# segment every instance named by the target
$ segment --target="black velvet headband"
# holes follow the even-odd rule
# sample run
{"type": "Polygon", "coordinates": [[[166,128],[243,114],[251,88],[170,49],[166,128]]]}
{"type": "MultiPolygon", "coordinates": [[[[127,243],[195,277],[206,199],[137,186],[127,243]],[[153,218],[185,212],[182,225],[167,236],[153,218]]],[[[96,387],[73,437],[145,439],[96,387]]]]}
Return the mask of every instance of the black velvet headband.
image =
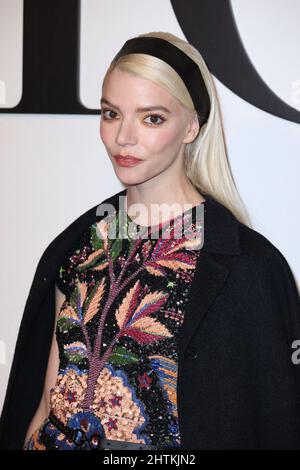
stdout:
{"type": "Polygon", "coordinates": [[[198,66],[193,60],[180,49],[168,41],[157,37],[141,37],[130,38],[124,44],[113,60],[114,61],[120,57],[132,53],[141,53],[154,56],[168,63],[179,75],[185,84],[189,92],[196,110],[200,116],[200,125],[204,124],[208,120],[210,109],[210,99],[202,75],[198,66]]]}

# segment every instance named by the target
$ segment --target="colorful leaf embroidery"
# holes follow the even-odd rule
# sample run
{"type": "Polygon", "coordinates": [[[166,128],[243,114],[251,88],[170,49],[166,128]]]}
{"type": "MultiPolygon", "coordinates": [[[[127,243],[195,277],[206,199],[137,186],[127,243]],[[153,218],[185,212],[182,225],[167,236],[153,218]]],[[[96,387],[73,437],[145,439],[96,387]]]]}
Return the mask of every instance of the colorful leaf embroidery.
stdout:
{"type": "Polygon", "coordinates": [[[141,293],[141,287],[139,279],[126,295],[116,313],[116,317],[120,330],[120,336],[128,335],[133,338],[141,344],[148,344],[167,337],[171,337],[172,335],[166,327],[160,322],[154,318],[148,316],[158,311],[166,301],[169,295],[158,291],[146,294],[140,302],[139,298],[141,293]]]}
{"type": "Polygon", "coordinates": [[[134,308],[136,304],[136,297],[138,296],[141,289],[139,280],[137,280],[133,287],[128,291],[123,300],[120,306],[117,310],[115,315],[118,325],[120,329],[121,330],[126,322],[127,318],[129,320],[131,313],[134,308]]]}
{"type": "Polygon", "coordinates": [[[106,261],[98,265],[93,268],[96,271],[101,271],[107,266],[108,266],[109,263],[106,261]]]}
{"type": "Polygon", "coordinates": [[[100,282],[97,283],[91,294],[91,297],[86,309],[84,316],[84,324],[88,323],[95,315],[98,311],[99,307],[99,305],[103,297],[103,295],[105,291],[105,277],[103,277],[100,282]]]}
{"type": "Polygon", "coordinates": [[[200,245],[201,239],[202,238],[197,237],[193,238],[187,239],[181,242],[173,248],[166,252],[168,253],[165,254],[169,254],[179,250],[180,249],[187,249],[191,250],[195,249],[199,249],[200,245]]]}
{"type": "Polygon", "coordinates": [[[77,266],[76,269],[76,270],[80,272],[86,269],[91,267],[97,263],[101,258],[105,252],[103,248],[101,248],[91,253],[85,261],[77,266]]]}
{"type": "Polygon", "coordinates": [[[108,362],[116,366],[118,366],[133,363],[138,363],[139,361],[139,357],[135,354],[130,351],[126,348],[121,346],[115,346],[114,350],[113,351],[109,357],[108,362]]]}
{"type": "Polygon", "coordinates": [[[130,320],[129,324],[131,324],[139,318],[141,318],[158,311],[164,304],[169,296],[169,294],[158,291],[147,294],[141,301],[130,320]]]}
{"type": "Polygon", "coordinates": [[[155,246],[150,259],[146,264],[146,268],[149,273],[158,276],[164,276],[167,274],[165,270],[163,270],[162,266],[166,267],[175,271],[181,269],[185,271],[190,269],[194,269],[195,265],[195,257],[193,253],[183,252],[185,253],[178,253],[179,250],[184,248],[191,250],[199,247],[200,240],[198,237],[193,239],[160,239],[155,246]]]}
{"type": "Polygon", "coordinates": [[[76,312],[72,306],[68,304],[66,304],[66,307],[65,307],[61,310],[59,314],[59,318],[63,318],[61,317],[72,319],[78,322],[79,320],[78,316],[76,312]]]}
{"type": "Polygon", "coordinates": [[[106,251],[108,248],[108,234],[109,226],[107,222],[103,219],[101,219],[96,225],[96,233],[101,240],[102,238],[104,250],[105,249],[106,251]]]}
{"type": "Polygon", "coordinates": [[[81,362],[82,360],[86,358],[87,352],[86,345],[79,341],[77,341],[70,344],[66,344],[64,345],[64,349],[65,353],[72,362],[77,363],[81,362]]]}
{"type": "Polygon", "coordinates": [[[79,321],[77,320],[65,317],[59,317],[57,322],[57,326],[60,332],[65,333],[69,332],[70,330],[79,325],[79,321]]]}
{"type": "Polygon", "coordinates": [[[97,233],[97,228],[96,224],[93,224],[91,228],[91,237],[90,235],[91,244],[94,250],[104,249],[103,248],[103,240],[100,238],[99,237],[97,233]]]}
{"type": "Polygon", "coordinates": [[[165,266],[173,270],[177,270],[180,268],[185,271],[186,270],[195,268],[194,267],[194,259],[190,256],[183,253],[178,253],[174,256],[169,256],[162,259],[156,261],[156,263],[160,265],[165,266]]]}
{"type": "Polygon", "coordinates": [[[79,306],[82,307],[86,297],[87,291],[87,287],[86,283],[82,282],[79,282],[77,279],[77,286],[78,292],[80,295],[79,306]]]}
{"type": "Polygon", "coordinates": [[[118,257],[121,251],[122,247],[122,240],[117,238],[112,244],[111,248],[110,249],[110,254],[113,261],[118,257]]]}
{"type": "Polygon", "coordinates": [[[149,273],[155,276],[166,276],[167,274],[166,270],[159,266],[154,263],[150,263],[149,261],[145,267],[145,268],[149,273]]]}
{"type": "MultiPolygon", "coordinates": [[[[153,323],[149,322],[147,326],[146,324],[144,329],[142,324],[140,328],[136,328],[132,327],[127,328],[122,332],[120,336],[128,336],[136,340],[139,344],[144,345],[153,343],[164,338],[172,336],[168,331],[161,323],[157,322],[157,326],[154,327],[153,323]]],[[[151,320],[156,321],[153,319],[148,319],[151,320]]]]}
{"type": "Polygon", "coordinates": [[[161,323],[155,319],[150,317],[144,317],[131,324],[131,330],[134,328],[144,333],[147,333],[147,335],[155,337],[151,342],[153,341],[157,341],[159,339],[168,337],[172,337],[172,335],[166,327],[161,323]]]}

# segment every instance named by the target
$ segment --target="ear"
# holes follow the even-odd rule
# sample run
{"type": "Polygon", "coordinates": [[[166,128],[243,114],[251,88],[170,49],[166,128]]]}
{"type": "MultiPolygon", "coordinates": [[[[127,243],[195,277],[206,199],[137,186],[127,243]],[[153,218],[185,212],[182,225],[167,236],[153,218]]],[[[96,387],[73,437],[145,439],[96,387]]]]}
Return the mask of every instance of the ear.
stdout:
{"type": "Polygon", "coordinates": [[[183,143],[190,143],[194,141],[198,134],[200,129],[199,121],[196,112],[193,117],[189,119],[187,128],[186,133],[184,138],[183,143]]]}

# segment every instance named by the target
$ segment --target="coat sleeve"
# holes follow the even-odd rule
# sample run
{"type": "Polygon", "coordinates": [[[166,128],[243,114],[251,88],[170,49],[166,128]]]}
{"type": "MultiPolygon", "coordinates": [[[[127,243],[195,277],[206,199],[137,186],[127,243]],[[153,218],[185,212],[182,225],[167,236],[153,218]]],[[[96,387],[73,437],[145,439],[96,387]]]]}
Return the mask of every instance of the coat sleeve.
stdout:
{"type": "Polygon", "coordinates": [[[280,314],[285,332],[287,342],[290,352],[291,365],[294,371],[295,380],[299,391],[299,398],[300,396],[300,352],[298,355],[296,350],[300,350],[300,300],[299,289],[290,267],[287,261],[281,252],[277,249],[275,249],[276,255],[273,259],[273,264],[269,271],[270,275],[269,280],[272,285],[274,308],[280,314]]]}
{"type": "Polygon", "coordinates": [[[279,249],[262,235],[246,229],[243,232],[243,253],[238,264],[237,274],[234,279],[238,287],[236,299],[240,304],[243,316],[243,321],[238,331],[243,341],[243,350],[248,347],[246,356],[242,356],[249,369],[246,378],[253,403],[253,418],[252,423],[256,430],[255,434],[258,448],[267,449],[300,449],[300,361],[293,360],[297,354],[297,350],[292,346],[300,342],[300,298],[296,280],[286,259],[279,249]]]}
{"type": "Polygon", "coordinates": [[[50,349],[55,317],[55,296],[54,283],[50,284],[45,268],[50,262],[48,256],[44,254],[39,261],[25,306],[17,337],[6,393],[0,420],[0,449],[22,449],[27,430],[33,416],[39,404],[43,388],[50,349]]]}

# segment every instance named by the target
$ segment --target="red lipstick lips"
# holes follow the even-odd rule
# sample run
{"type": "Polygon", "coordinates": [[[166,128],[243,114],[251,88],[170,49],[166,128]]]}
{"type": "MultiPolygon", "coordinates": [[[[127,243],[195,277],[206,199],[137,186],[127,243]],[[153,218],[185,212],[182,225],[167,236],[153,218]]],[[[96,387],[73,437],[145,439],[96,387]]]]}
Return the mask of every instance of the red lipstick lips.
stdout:
{"type": "Polygon", "coordinates": [[[115,155],[114,157],[117,162],[120,166],[127,167],[135,166],[136,165],[142,162],[143,160],[137,158],[129,155],[124,156],[120,155],[115,155]]]}

